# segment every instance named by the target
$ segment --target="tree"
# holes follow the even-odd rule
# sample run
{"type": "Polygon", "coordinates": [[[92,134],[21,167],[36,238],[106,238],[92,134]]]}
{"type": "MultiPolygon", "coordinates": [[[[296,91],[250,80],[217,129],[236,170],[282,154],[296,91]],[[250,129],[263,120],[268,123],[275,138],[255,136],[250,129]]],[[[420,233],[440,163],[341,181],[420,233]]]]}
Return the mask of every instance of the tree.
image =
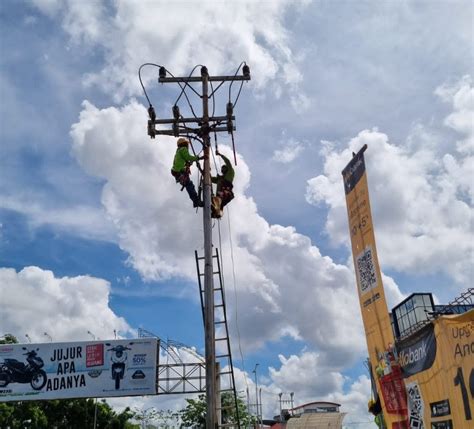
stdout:
{"type": "Polygon", "coordinates": [[[17,344],[18,342],[17,338],[13,335],[8,333],[0,337],[0,344],[17,344]]]}
{"type": "MultiPolygon", "coordinates": [[[[221,399],[221,406],[223,410],[222,415],[222,423],[237,423],[238,419],[241,429],[256,422],[255,417],[249,414],[245,403],[242,398],[238,397],[237,400],[238,412],[239,420],[235,409],[234,395],[229,392],[223,392],[221,399]]],[[[181,410],[181,419],[184,427],[205,428],[206,424],[207,405],[205,394],[200,394],[197,399],[186,399],[187,405],[185,409],[181,410]]]]}

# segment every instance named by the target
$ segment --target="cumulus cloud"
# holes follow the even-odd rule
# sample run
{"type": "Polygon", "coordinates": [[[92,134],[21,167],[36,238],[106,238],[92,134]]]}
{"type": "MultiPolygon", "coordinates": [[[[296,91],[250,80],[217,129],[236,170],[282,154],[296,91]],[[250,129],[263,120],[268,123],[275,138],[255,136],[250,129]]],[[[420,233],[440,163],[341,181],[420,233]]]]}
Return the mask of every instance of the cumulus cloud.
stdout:
{"type": "Polygon", "coordinates": [[[20,342],[25,342],[24,334],[28,334],[33,342],[46,342],[45,331],[56,341],[73,341],[89,339],[88,330],[92,331],[98,338],[113,338],[114,330],[123,335],[131,334],[131,329],[124,319],[118,316],[110,309],[109,304],[110,284],[105,280],[88,276],[68,277],[56,278],[54,273],[34,266],[24,268],[20,271],[8,268],[0,268],[0,295],[3,307],[0,323],[1,331],[5,333],[11,333],[19,337],[20,342]]]}
{"type": "Polygon", "coordinates": [[[113,227],[106,219],[104,213],[101,209],[84,205],[77,205],[73,207],[54,207],[56,208],[45,207],[42,202],[35,201],[34,192],[25,192],[19,196],[4,196],[2,199],[2,208],[15,211],[17,213],[25,215],[28,222],[31,227],[36,228],[47,226],[53,226],[59,230],[64,231],[69,233],[73,230],[75,235],[87,238],[98,239],[106,241],[115,241],[115,231],[113,227]]]}
{"type": "Polygon", "coordinates": [[[274,151],[272,158],[273,161],[285,164],[291,163],[293,161],[300,155],[304,148],[302,144],[294,139],[290,139],[289,141],[284,143],[284,147],[281,148],[274,151]]]}
{"type": "MultiPolygon", "coordinates": [[[[338,371],[338,367],[329,362],[325,362],[317,352],[303,351],[299,354],[295,354],[288,357],[279,354],[279,368],[269,367],[269,378],[264,378],[259,385],[262,389],[262,403],[265,415],[269,416],[278,415],[279,411],[279,393],[283,393],[282,398],[282,408],[291,408],[289,392],[295,392],[293,400],[295,406],[319,400],[329,401],[342,404],[341,411],[349,414],[345,418],[345,424],[352,422],[366,422],[365,428],[372,428],[371,416],[365,411],[370,394],[370,379],[365,375],[361,375],[353,380],[346,378],[338,371]]],[[[250,392],[254,392],[255,384],[250,378],[247,383],[250,387],[250,392]]]]}
{"type": "MultiPolygon", "coordinates": [[[[298,94],[297,87],[303,76],[298,68],[299,56],[291,50],[290,35],[282,23],[288,7],[304,8],[307,2],[294,3],[288,0],[280,0],[269,2],[241,1],[232,2],[224,1],[199,3],[186,1],[186,8],[181,1],[136,2],[125,0],[117,0],[106,13],[103,2],[90,1],[84,2],[71,1],[65,2],[35,0],[36,5],[42,12],[51,16],[60,15],[64,30],[70,35],[73,42],[103,48],[106,64],[100,71],[89,73],[83,81],[88,85],[96,85],[119,101],[125,97],[141,94],[137,76],[138,66],[147,61],[156,62],[167,67],[176,75],[187,74],[195,64],[205,63],[211,74],[227,74],[235,72],[229,66],[235,68],[244,60],[250,64],[253,76],[252,81],[257,91],[266,85],[273,85],[275,95],[287,86],[291,91],[294,106],[307,106],[309,102],[303,94],[298,94]],[[160,49],[159,59],[155,56],[157,45],[160,49]],[[211,21],[212,25],[202,24],[211,21]]],[[[151,81],[152,75],[144,73],[145,82],[151,81]]]]}
{"type": "MultiPolygon", "coordinates": [[[[328,257],[324,257],[308,238],[291,227],[270,224],[258,214],[258,209],[253,199],[244,195],[250,181],[250,173],[244,159],[238,154],[238,168],[234,184],[235,200],[229,205],[230,227],[225,218],[214,226],[214,246],[218,245],[218,227],[220,231],[227,285],[232,285],[232,263],[237,267],[235,281],[239,308],[248,310],[239,314],[241,334],[245,339],[244,349],[260,348],[267,341],[276,341],[287,335],[306,340],[321,351],[321,359],[337,361],[336,355],[345,360],[354,358],[363,351],[364,345],[353,275],[346,266],[337,264],[328,257]]],[[[160,280],[178,276],[194,280],[196,275],[193,250],[197,249],[202,255],[202,221],[185,193],[181,193],[169,172],[176,144],[175,139],[167,138],[148,139],[142,126],[147,110],[141,105],[133,101],[122,108],[99,109],[86,101],[79,122],[72,127],[73,152],[85,170],[105,181],[102,196],[102,202],[107,215],[116,227],[120,247],[130,254],[129,261],[145,280],[160,280]]],[[[231,309],[237,304],[230,293],[227,300],[231,309]]],[[[221,146],[222,153],[231,154],[229,147],[221,146]]]]}
{"type": "Polygon", "coordinates": [[[413,144],[413,138],[402,144],[391,142],[386,134],[375,129],[362,131],[350,141],[346,149],[338,150],[329,142],[323,142],[324,174],[308,180],[306,198],[310,204],[325,204],[329,209],[326,224],[326,231],[334,243],[349,246],[347,230],[347,217],[342,183],[341,172],[351,156],[367,143],[366,161],[379,256],[383,267],[414,273],[444,272],[458,282],[460,287],[468,287],[472,279],[472,264],[474,248],[472,217],[473,213],[474,163],[469,143],[472,139],[472,128],[465,126],[466,118],[471,117],[474,109],[467,95],[471,92],[468,79],[465,78],[454,87],[443,87],[436,92],[453,104],[453,113],[448,116],[445,123],[460,133],[463,139],[452,145],[449,152],[439,153],[440,147],[435,145],[427,146],[413,144]]]}

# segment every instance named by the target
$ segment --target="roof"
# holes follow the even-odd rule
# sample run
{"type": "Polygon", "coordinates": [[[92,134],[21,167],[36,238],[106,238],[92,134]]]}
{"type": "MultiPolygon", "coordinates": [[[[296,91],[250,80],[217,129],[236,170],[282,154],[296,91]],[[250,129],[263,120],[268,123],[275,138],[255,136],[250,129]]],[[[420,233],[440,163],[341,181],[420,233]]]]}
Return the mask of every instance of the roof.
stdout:
{"type": "Polygon", "coordinates": [[[309,414],[303,414],[299,417],[294,417],[289,419],[287,423],[286,429],[303,429],[328,428],[341,429],[343,420],[346,414],[347,413],[311,413],[309,414]]]}
{"type": "Polygon", "coordinates": [[[331,405],[340,407],[341,405],[341,404],[325,401],[316,401],[308,403],[292,408],[295,410],[302,408],[307,407],[311,405],[320,405],[318,406],[325,405],[331,405]]]}

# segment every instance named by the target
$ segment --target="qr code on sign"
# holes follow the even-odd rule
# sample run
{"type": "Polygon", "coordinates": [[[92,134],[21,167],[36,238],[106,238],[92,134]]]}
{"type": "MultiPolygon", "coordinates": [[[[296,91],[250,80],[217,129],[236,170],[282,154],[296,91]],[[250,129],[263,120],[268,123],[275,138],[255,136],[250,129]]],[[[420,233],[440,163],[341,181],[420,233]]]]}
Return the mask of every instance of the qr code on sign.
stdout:
{"type": "Polygon", "coordinates": [[[356,260],[359,280],[360,284],[361,294],[363,294],[373,289],[377,286],[377,279],[373,259],[372,249],[369,245],[362,253],[357,256],[356,260]]]}
{"type": "Polygon", "coordinates": [[[416,381],[411,383],[407,384],[406,388],[407,392],[410,429],[424,429],[423,415],[424,413],[424,405],[423,400],[421,396],[419,387],[416,381]]]}

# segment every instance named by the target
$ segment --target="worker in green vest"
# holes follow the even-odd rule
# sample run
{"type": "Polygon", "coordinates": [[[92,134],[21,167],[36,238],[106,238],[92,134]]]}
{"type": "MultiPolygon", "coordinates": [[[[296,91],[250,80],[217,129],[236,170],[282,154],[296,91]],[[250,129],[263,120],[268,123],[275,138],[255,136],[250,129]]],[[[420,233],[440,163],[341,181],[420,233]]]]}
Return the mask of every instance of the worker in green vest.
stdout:
{"type": "Polygon", "coordinates": [[[182,187],[182,191],[184,187],[193,203],[193,207],[202,207],[203,204],[197,193],[193,182],[190,177],[190,167],[192,163],[205,158],[203,157],[194,156],[189,153],[189,142],[185,137],[180,137],[177,141],[177,149],[175,155],[171,172],[177,183],[180,183],[182,187]]]}
{"type": "Polygon", "coordinates": [[[212,183],[216,183],[216,194],[212,200],[212,211],[211,216],[215,218],[221,218],[223,213],[222,213],[224,206],[228,204],[234,197],[233,190],[233,183],[235,172],[229,159],[217,150],[216,149],[216,154],[222,158],[225,164],[221,168],[221,175],[211,177],[212,183]]]}

